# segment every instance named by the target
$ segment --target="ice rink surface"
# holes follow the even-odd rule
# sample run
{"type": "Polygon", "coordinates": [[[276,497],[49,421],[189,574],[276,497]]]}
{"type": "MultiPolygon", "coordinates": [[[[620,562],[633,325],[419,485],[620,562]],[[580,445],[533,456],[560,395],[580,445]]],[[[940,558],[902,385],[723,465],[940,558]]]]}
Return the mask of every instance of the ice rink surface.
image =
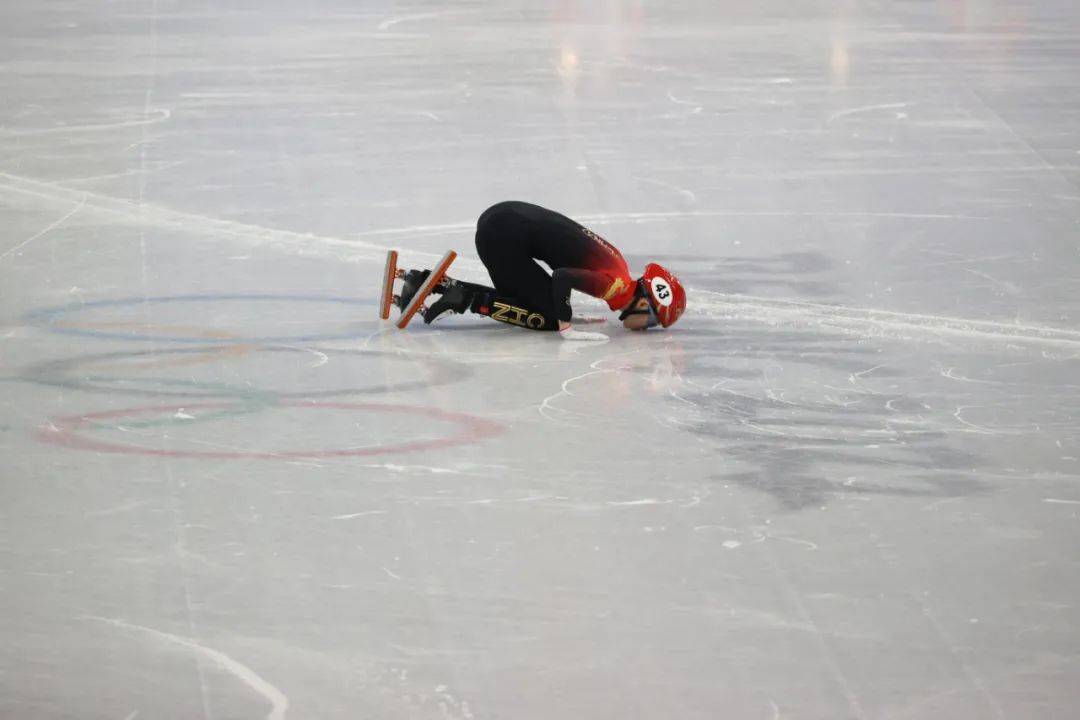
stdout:
{"type": "MultiPolygon", "coordinates": [[[[918,719],[1076,718],[1080,701],[1080,6],[1073,2],[462,2],[4,3],[0,13],[0,718],[140,719],[918,719]],[[468,316],[401,332],[376,320],[375,297],[387,247],[415,268],[457,249],[456,278],[486,280],[471,240],[475,219],[487,205],[512,197],[565,211],[623,249],[636,272],[652,259],[673,268],[691,289],[688,313],[671,331],[627,334],[609,314],[607,344],[575,344],[468,316]]],[[[577,311],[596,314],[599,304],[578,297],[577,311]]]]}

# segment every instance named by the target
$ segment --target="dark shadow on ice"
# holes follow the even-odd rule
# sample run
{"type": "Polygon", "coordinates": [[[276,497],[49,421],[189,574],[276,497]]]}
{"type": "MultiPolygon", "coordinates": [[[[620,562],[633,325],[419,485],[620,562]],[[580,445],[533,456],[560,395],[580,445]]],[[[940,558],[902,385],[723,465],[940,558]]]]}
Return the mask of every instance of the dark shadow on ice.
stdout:
{"type": "MultiPolygon", "coordinates": [[[[693,321],[678,333],[684,384],[678,393],[682,416],[690,405],[690,430],[710,441],[728,472],[713,476],[717,482],[733,483],[769,494],[785,509],[793,510],[824,505],[835,495],[883,495],[917,497],[955,497],[984,491],[988,486],[970,473],[978,458],[962,449],[941,418],[930,411],[918,378],[925,375],[925,366],[904,367],[904,354],[882,353],[878,341],[815,326],[790,328],[754,321],[717,319],[705,326],[693,321]]],[[[797,291],[796,297],[837,294],[828,282],[798,280],[809,271],[828,269],[828,263],[814,254],[800,253],[767,258],[741,258],[722,261],[716,265],[732,271],[722,280],[726,292],[748,292],[765,285],[784,286],[797,291]]]]}

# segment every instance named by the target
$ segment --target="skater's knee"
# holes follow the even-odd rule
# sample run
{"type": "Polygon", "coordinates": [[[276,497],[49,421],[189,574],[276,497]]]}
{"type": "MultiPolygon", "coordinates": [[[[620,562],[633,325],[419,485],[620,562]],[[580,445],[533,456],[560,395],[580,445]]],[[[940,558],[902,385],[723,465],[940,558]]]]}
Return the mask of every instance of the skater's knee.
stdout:
{"type": "Polygon", "coordinates": [[[488,221],[494,218],[504,217],[509,214],[519,214],[520,208],[526,204],[520,201],[509,200],[497,203],[486,209],[479,217],[477,223],[478,227],[484,224],[488,221]]]}
{"type": "Polygon", "coordinates": [[[527,209],[528,205],[520,201],[503,201],[490,207],[481,214],[477,222],[477,235],[485,234],[488,230],[501,231],[521,228],[526,215],[523,211],[527,209]]]}
{"type": "Polygon", "coordinates": [[[476,249],[481,258],[494,257],[510,251],[510,246],[514,245],[516,240],[524,240],[527,230],[520,215],[515,208],[516,201],[507,201],[491,206],[478,219],[475,237],[476,249]]]}

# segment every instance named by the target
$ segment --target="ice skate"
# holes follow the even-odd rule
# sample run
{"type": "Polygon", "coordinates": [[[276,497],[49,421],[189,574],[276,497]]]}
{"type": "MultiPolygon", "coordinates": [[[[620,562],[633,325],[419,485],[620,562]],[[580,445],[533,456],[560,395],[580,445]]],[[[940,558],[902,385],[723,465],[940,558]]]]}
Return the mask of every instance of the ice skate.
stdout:
{"type": "Polygon", "coordinates": [[[388,253],[384,273],[380,306],[380,317],[388,320],[391,305],[396,306],[401,312],[396,324],[399,329],[404,329],[415,315],[424,309],[423,303],[431,293],[441,294],[451,282],[446,276],[446,272],[456,257],[455,251],[448,251],[432,270],[412,270],[406,271],[397,267],[398,253],[391,249],[388,253]],[[399,294],[394,294],[394,284],[396,280],[402,280],[402,286],[399,294]]]}
{"type": "MultiPolygon", "coordinates": [[[[393,298],[393,303],[401,312],[406,308],[422,285],[430,275],[430,270],[409,270],[404,272],[403,276],[399,276],[403,280],[403,284],[400,293],[393,298]]],[[[432,292],[439,292],[439,288],[435,288],[432,292]]]]}
{"type": "Polygon", "coordinates": [[[429,324],[438,318],[448,313],[462,314],[468,310],[476,294],[476,290],[468,284],[444,278],[444,282],[436,292],[440,293],[441,297],[423,311],[423,317],[425,324],[429,324]]]}

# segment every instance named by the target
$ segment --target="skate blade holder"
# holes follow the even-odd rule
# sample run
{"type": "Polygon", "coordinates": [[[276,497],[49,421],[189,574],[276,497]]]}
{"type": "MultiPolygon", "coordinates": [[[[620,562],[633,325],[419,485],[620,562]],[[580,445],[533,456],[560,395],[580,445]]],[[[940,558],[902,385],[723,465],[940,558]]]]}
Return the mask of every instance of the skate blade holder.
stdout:
{"type": "MultiPolygon", "coordinates": [[[[435,287],[441,285],[450,266],[457,256],[455,251],[449,250],[433,268],[428,277],[414,295],[407,306],[403,310],[396,323],[398,329],[404,329],[415,315],[422,309],[426,310],[424,303],[435,287]]],[[[395,273],[397,271],[395,258],[395,273]]]]}

